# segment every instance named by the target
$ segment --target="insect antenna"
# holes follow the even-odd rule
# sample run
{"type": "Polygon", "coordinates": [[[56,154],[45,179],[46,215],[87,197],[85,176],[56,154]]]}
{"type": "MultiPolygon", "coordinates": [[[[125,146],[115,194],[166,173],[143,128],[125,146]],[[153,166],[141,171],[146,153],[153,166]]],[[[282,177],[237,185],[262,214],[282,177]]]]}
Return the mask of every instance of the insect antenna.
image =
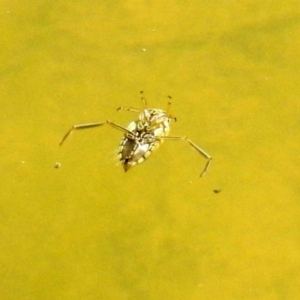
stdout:
{"type": "Polygon", "coordinates": [[[169,118],[174,120],[176,123],[177,119],[177,118],[173,116],[171,115],[173,114],[170,114],[171,107],[172,103],[171,100],[172,98],[169,94],[168,98],[169,98],[167,105],[166,111],[168,115],[169,118]]]}
{"type": "Polygon", "coordinates": [[[142,100],[144,108],[148,107],[147,106],[147,103],[145,97],[144,96],[144,92],[142,91],[140,91],[141,100],[142,100]]]}

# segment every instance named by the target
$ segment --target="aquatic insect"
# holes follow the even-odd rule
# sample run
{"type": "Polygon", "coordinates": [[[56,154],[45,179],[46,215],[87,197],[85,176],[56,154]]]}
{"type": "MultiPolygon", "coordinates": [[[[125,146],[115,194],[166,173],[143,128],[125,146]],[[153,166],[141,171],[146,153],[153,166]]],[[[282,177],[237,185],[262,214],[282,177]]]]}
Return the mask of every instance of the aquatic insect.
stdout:
{"type": "Polygon", "coordinates": [[[60,144],[61,146],[69,135],[75,130],[87,129],[101,126],[105,124],[108,124],[114,128],[123,131],[124,135],[120,143],[118,155],[125,171],[127,171],[132,167],[146,160],[153,151],[159,147],[164,140],[185,140],[199,153],[208,161],[200,175],[201,178],[206,172],[210,164],[212,157],[209,155],[186,136],[168,136],[170,129],[170,122],[173,118],[176,122],[176,118],[169,114],[170,100],[168,103],[168,107],[166,111],[159,109],[151,108],[147,108],[146,100],[142,92],[140,92],[144,107],[142,110],[137,109],[130,107],[120,107],[116,110],[125,110],[139,113],[138,119],[130,123],[127,128],[110,121],[81,124],[73,125],[69,131],[64,136],[60,144]]]}

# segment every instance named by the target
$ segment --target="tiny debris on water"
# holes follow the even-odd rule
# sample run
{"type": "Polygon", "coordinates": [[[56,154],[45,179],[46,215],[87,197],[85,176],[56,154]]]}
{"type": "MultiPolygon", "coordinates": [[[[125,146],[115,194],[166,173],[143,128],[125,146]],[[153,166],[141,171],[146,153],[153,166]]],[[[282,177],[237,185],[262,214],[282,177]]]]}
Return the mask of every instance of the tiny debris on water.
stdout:
{"type": "Polygon", "coordinates": [[[57,162],[54,164],[54,166],[57,170],[58,169],[61,167],[61,163],[57,162]]]}

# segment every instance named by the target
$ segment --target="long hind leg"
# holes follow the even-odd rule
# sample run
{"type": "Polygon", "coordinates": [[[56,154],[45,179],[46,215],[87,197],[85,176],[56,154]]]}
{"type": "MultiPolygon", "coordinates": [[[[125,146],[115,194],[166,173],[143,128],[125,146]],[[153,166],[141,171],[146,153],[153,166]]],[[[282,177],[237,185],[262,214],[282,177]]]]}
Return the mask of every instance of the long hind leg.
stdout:
{"type": "Polygon", "coordinates": [[[206,164],[203,170],[200,174],[200,177],[204,176],[204,175],[207,171],[210,165],[212,158],[212,157],[201,148],[197,145],[191,140],[188,137],[184,136],[179,136],[175,137],[169,136],[165,136],[167,137],[162,137],[157,139],[172,140],[185,140],[199,153],[207,160],[206,164]]]}
{"type": "Polygon", "coordinates": [[[69,131],[65,134],[62,140],[59,145],[61,146],[71,133],[75,130],[79,130],[88,129],[101,126],[105,124],[108,124],[114,128],[119,130],[124,131],[130,134],[133,134],[129,130],[122,126],[110,121],[106,121],[104,122],[99,122],[91,123],[79,124],[73,125],[69,131]]]}

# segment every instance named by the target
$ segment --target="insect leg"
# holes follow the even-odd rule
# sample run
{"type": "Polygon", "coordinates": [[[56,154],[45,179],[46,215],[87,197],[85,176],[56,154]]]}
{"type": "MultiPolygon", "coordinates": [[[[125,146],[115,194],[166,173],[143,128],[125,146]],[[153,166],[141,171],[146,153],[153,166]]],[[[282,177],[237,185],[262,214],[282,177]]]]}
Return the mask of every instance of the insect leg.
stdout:
{"type": "Polygon", "coordinates": [[[135,108],[129,107],[120,107],[116,109],[118,110],[117,111],[121,110],[125,110],[133,112],[138,112],[139,114],[140,110],[135,108]]]}
{"type": "MultiPolygon", "coordinates": [[[[142,111],[139,109],[138,109],[131,107],[119,107],[118,106],[117,111],[121,110],[125,110],[133,112],[137,112],[138,113],[142,111]]],[[[147,106],[146,99],[145,99],[143,91],[140,91],[141,99],[143,103],[144,108],[148,107],[147,106]]]]}
{"type": "Polygon", "coordinates": [[[73,125],[69,131],[65,134],[62,140],[59,145],[61,146],[67,138],[74,130],[87,129],[104,125],[107,122],[104,122],[100,123],[91,123],[81,124],[73,125]]]}
{"type": "Polygon", "coordinates": [[[205,158],[206,158],[207,162],[203,170],[200,175],[201,178],[207,171],[210,165],[212,158],[209,154],[208,154],[201,148],[188,138],[189,137],[184,136],[180,137],[180,136],[175,137],[177,136],[171,137],[173,136],[167,136],[163,137],[160,137],[156,139],[161,139],[178,140],[185,140],[198,152],[205,158]]]}
{"type": "Polygon", "coordinates": [[[113,127],[113,128],[118,129],[122,131],[124,131],[128,133],[132,134],[132,132],[124,127],[115,123],[110,121],[106,121],[106,123],[107,123],[113,127]]]}
{"type": "Polygon", "coordinates": [[[59,145],[61,146],[70,134],[75,130],[87,129],[95,127],[101,126],[107,123],[108,124],[112,126],[113,128],[118,129],[122,131],[124,131],[132,135],[132,132],[124,127],[113,122],[107,120],[106,122],[98,123],[93,123],[81,124],[73,125],[69,131],[65,134],[62,140],[59,145]]]}
{"type": "Polygon", "coordinates": [[[212,157],[208,154],[201,148],[193,142],[188,138],[186,136],[186,139],[192,147],[205,157],[207,160],[207,162],[204,169],[200,175],[201,178],[204,174],[205,174],[209,167],[212,159],[212,157]]]}

